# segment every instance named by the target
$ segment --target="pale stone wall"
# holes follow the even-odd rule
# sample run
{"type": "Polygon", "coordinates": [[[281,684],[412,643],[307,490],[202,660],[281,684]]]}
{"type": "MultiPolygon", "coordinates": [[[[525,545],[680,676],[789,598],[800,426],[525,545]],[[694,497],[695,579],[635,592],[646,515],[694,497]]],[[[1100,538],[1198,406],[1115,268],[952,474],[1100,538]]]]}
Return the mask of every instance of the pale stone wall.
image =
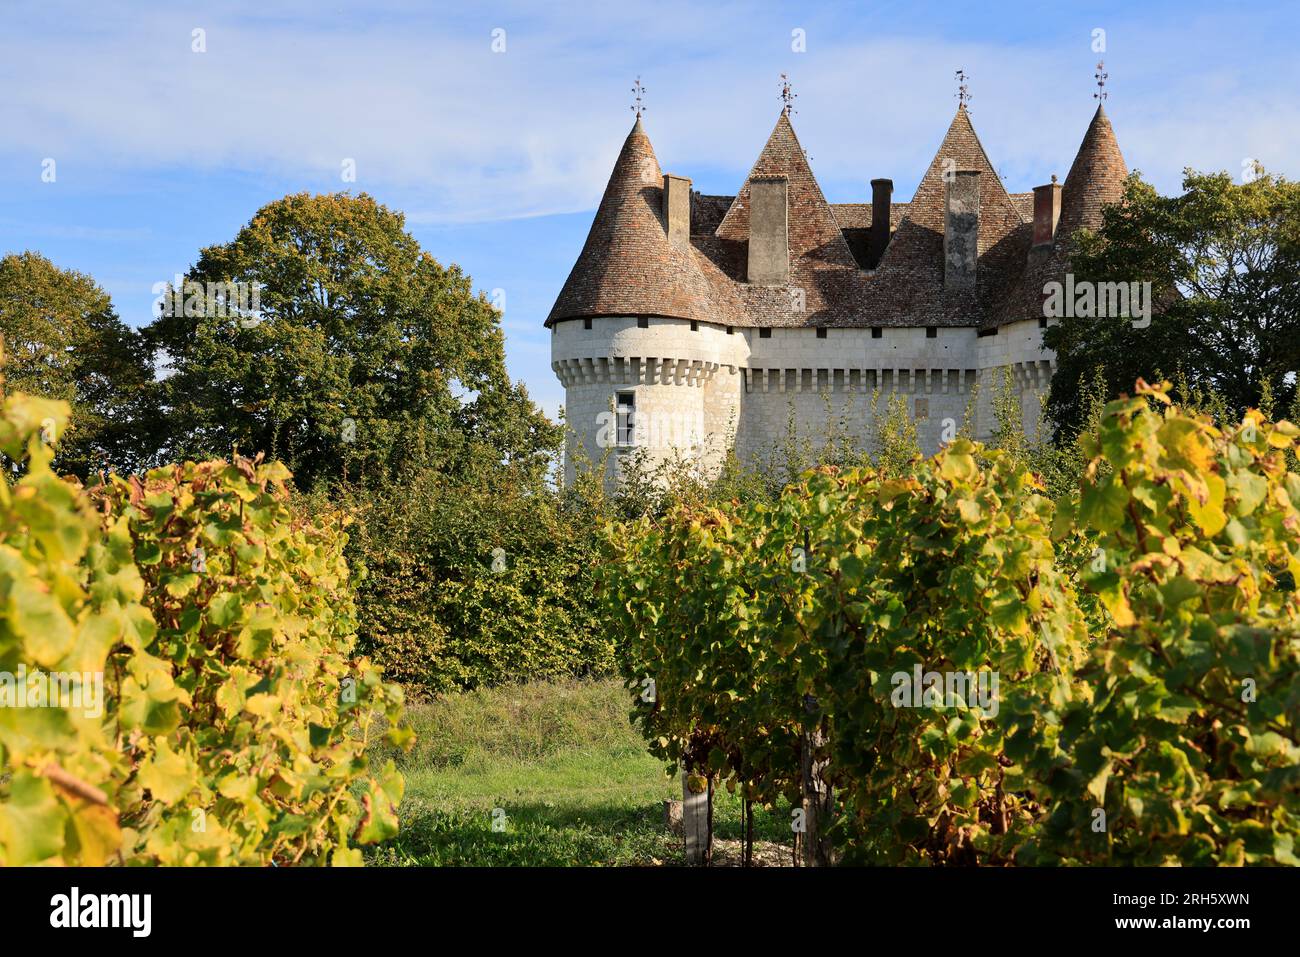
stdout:
{"type": "MultiPolygon", "coordinates": [[[[931,339],[924,328],[882,328],[877,339],[869,328],[829,329],[821,339],[813,328],[775,329],[764,339],[758,329],[734,329],[673,319],[651,318],[639,329],[636,317],[595,318],[589,331],[580,319],[557,322],[552,335],[552,365],[566,389],[566,424],[591,462],[605,461],[612,477],[621,452],[605,455],[600,428],[613,435],[611,412],[616,392],[631,391],[636,395],[637,442],[656,461],[691,457],[707,470],[717,466],[730,443],[743,461],[766,461],[786,441],[792,408],[796,435],[821,446],[832,428],[868,451],[874,448],[874,414],[884,415],[892,395],[900,395],[914,420],[923,452],[933,455],[947,435],[960,428],[973,401],[975,437],[986,440],[995,428],[992,400],[1008,368],[1020,396],[1024,428],[1032,438],[1053,365],[1052,354],[1042,347],[1042,329],[1034,319],[1002,326],[996,335],[979,336],[973,327],[938,328],[931,339]]],[[[572,482],[576,449],[571,443],[566,460],[566,480],[572,482]]]]}

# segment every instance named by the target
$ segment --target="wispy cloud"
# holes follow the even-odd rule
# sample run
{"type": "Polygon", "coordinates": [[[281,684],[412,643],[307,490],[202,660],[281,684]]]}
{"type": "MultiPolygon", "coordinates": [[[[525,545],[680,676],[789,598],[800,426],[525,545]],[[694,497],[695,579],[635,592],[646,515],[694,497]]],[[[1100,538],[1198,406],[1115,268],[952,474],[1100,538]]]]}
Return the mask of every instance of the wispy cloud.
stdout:
{"type": "MultiPolygon", "coordinates": [[[[1166,180],[1183,164],[1238,167],[1242,157],[1258,155],[1275,168],[1293,168],[1300,148],[1300,108],[1294,101],[1295,62],[1281,45],[1244,56],[1224,35],[1251,28],[1244,18],[1161,20],[1117,7],[1075,20],[1060,15],[1052,32],[1029,36],[999,30],[996,11],[980,11],[984,29],[922,34],[908,4],[861,11],[838,5],[784,13],[733,5],[705,9],[692,4],[587,6],[496,4],[456,12],[417,2],[347,5],[337,14],[308,3],[277,4],[273,13],[243,1],[202,9],[158,4],[49,4],[26,8],[0,43],[0,78],[12,94],[0,102],[6,153],[85,158],[133,172],[161,167],[258,171],[343,188],[342,163],[355,160],[358,188],[401,190],[413,224],[530,217],[594,206],[629,120],[627,86],[638,71],[650,89],[649,125],[663,164],[690,176],[692,167],[728,172],[714,188],[734,189],[776,116],[776,72],[791,72],[798,92],[796,124],[821,178],[845,191],[878,175],[894,175],[904,196],[937,142],[954,104],[951,71],[959,65],[974,76],[973,116],[994,159],[1020,189],[1067,169],[1091,108],[1089,22],[1106,22],[1116,124],[1130,162],[1166,180]],[[804,29],[809,52],[793,54],[789,34],[804,29]],[[205,53],[191,52],[195,29],[204,30],[205,53]]],[[[1028,7],[1007,17],[1045,17],[1028,7]]]]}

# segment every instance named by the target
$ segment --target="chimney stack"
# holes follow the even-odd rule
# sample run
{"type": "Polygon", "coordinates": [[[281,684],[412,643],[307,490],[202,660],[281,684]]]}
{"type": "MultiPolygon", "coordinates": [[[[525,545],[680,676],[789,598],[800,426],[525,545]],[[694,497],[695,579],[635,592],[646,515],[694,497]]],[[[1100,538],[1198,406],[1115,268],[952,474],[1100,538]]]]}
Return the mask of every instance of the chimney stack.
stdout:
{"type": "Polygon", "coordinates": [[[975,287],[978,252],[980,197],[980,172],[976,170],[956,170],[946,184],[945,229],[944,236],[945,288],[972,292],[975,287]]]}
{"type": "Polygon", "coordinates": [[[691,179],[670,174],[663,174],[663,214],[666,231],[670,243],[676,246],[688,246],[690,241],[691,203],[691,179]]]}
{"type": "Polygon", "coordinates": [[[1032,247],[1051,245],[1054,241],[1054,237],[1061,212],[1061,184],[1057,182],[1057,177],[1053,174],[1051,183],[1034,188],[1033,225],[1032,247]]]}
{"type": "Polygon", "coordinates": [[[785,175],[753,176],[750,181],[750,192],[748,260],[748,281],[755,284],[784,285],[789,278],[788,207],[788,183],[785,175]]]}
{"type": "Polygon", "coordinates": [[[872,194],[872,216],[868,250],[868,264],[871,269],[876,269],[890,240],[891,232],[892,197],[893,183],[891,179],[878,178],[871,180],[872,194]]]}

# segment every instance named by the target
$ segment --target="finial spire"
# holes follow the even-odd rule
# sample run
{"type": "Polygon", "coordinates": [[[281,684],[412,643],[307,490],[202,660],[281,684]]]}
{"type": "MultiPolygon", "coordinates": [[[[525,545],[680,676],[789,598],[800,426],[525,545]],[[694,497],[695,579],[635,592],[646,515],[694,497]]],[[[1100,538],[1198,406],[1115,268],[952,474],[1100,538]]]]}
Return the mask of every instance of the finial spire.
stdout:
{"type": "Polygon", "coordinates": [[[793,105],[793,101],[798,95],[793,93],[787,74],[783,73],[780,76],[782,82],[782,86],[780,96],[783,102],[783,114],[787,116],[794,112],[793,105]]]}
{"type": "Polygon", "coordinates": [[[634,103],[630,108],[635,114],[638,121],[647,108],[644,104],[644,95],[646,91],[638,74],[634,86],[631,90],[635,95],[634,103]]]}
{"type": "Polygon", "coordinates": [[[1092,96],[1099,101],[1104,101],[1108,95],[1104,89],[1108,74],[1104,69],[1104,61],[1099,61],[1096,68],[1095,79],[1099,91],[1092,96]]]}
{"type": "Polygon", "coordinates": [[[958,91],[956,96],[959,100],[959,109],[965,109],[967,104],[971,98],[967,82],[969,78],[961,68],[955,71],[954,77],[958,84],[958,91]]]}

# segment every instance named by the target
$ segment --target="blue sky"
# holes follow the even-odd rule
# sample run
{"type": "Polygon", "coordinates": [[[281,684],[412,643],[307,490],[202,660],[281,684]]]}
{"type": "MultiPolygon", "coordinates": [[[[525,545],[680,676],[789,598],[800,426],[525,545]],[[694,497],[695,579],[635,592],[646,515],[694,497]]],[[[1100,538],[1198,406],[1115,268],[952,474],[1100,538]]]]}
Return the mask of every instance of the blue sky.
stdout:
{"type": "Polygon", "coordinates": [[[562,401],[542,323],[580,248],[631,116],[631,84],[639,74],[647,89],[646,126],[664,170],[689,176],[704,193],[735,193],[780,111],[778,74],[788,72],[797,95],[794,124],[831,202],[868,201],[871,177],[893,177],[898,200],[909,198],[956,108],[954,69],[969,73],[975,129],[1013,192],[1065,175],[1094,107],[1093,68],[1103,57],[1109,74],[1107,107],[1128,162],[1166,193],[1177,190],[1183,167],[1240,171],[1251,158],[1292,178],[1300,174],[1300,71],[1292,3],[874,3],[442,3],[414,0],[248,2],[0,0],[0,253],[30,249],[96,277],[132,326],[149,321],[153,285],[189,268],[202,246],[228,241],[262,204],[295,191],[363,190],[407,214],[410,231],[441,261],[459,263],[482,290],[504,289],[507,351],[511,372],[551,414],[562,401]],[[356,161],[356,183],[341,181],[345,159],[356,161]],[[42,182],[44,160],[55,160],[55,182],[42,182]],[[194,52],[194,30],[202,30],[207,52],[194,52]],[[1104,30],[1105,52],[1094,52],[1097,29],[1104,30]],[[803,31],[805,51],[794,51],[794,31],[803,31]]]}

